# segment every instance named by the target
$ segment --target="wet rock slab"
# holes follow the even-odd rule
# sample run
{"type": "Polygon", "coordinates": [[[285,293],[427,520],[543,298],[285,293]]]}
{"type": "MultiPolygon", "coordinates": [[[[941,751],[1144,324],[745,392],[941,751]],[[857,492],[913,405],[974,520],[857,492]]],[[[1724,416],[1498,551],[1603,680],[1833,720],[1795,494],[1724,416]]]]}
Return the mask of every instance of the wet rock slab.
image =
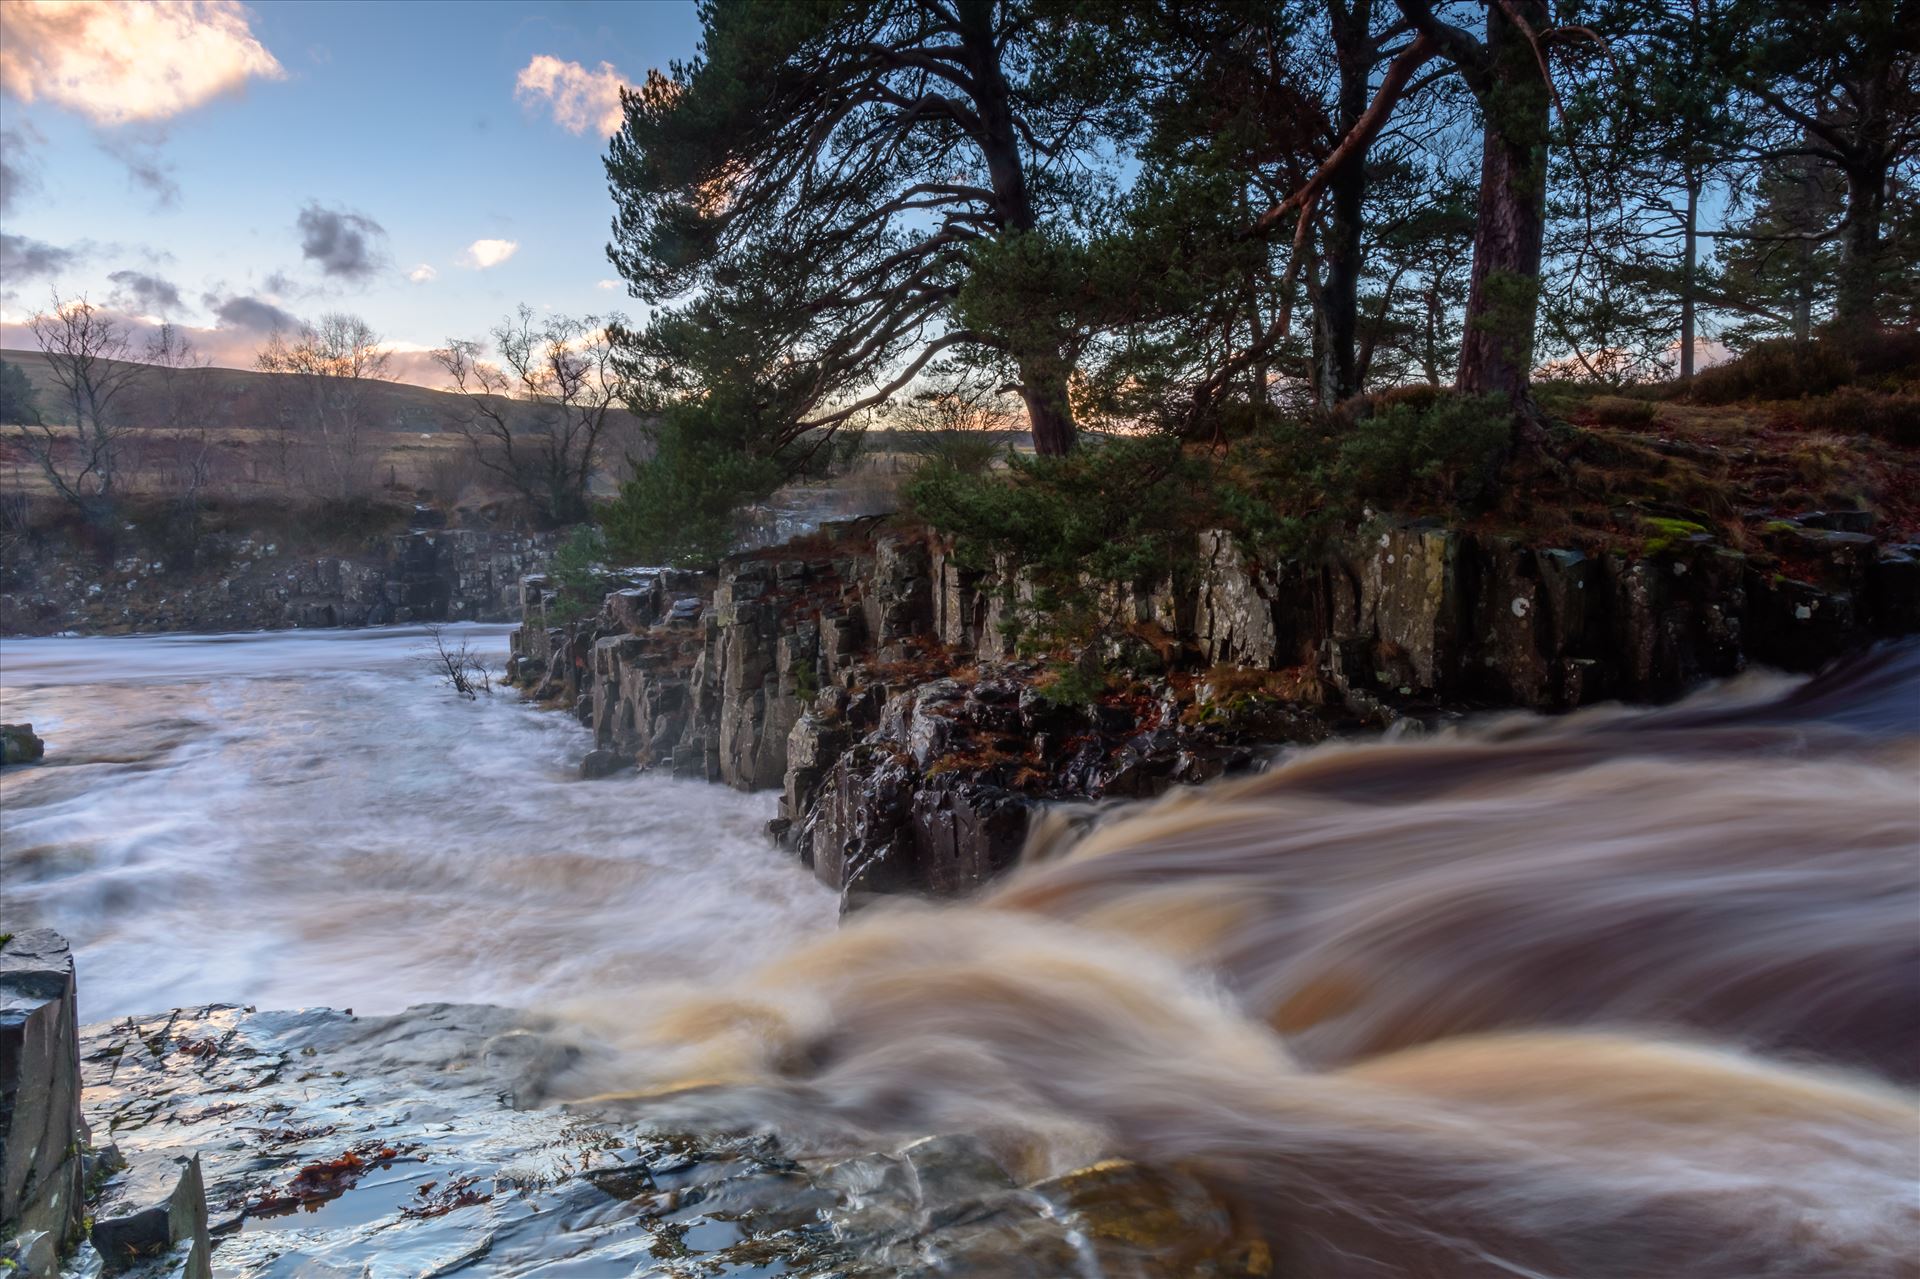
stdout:
{"type": "MultiPolygon", "coordinates": [[[[1234,1241],[1225,1213],[1194,1183],[1113,1162],[1022,1187],[969,1137],[928,1138],[866,1153],[792,1159],[774,1136],[669,1132],[640,1113],[528,1106],[574,1053],[542,1018],[495,1007],[434,1005],[379,1019],[323,1010],[269,1013],[219,1006],[89,1027],[81,1039],[87,1110],[98,1143],[113,1142],[126,1161],[96,1202],[97,1221],[126,1222],[167,1202],[189,1168],[201,1173],[214,1272],[233,1279],[529,1275],[716,1276],[1047,1275],[1090,1273],[1154,1276],[1259,1274],[1259,1256],[1234,1241]]],[[[70,1274],[99,1274],[102,1262],[135,1279],[195,1275],[194,1230],[155,1233],[153,1216],[144,1218],[148,1255],[81,1255],[70,1274]]]]}

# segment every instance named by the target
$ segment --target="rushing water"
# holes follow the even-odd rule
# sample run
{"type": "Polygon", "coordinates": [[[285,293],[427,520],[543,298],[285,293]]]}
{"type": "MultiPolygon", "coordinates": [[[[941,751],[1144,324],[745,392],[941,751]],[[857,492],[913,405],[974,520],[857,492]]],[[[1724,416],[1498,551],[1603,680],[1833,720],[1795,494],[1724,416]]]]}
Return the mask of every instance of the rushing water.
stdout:
{"type": "Polygon", "coordinates": [[[882,1132],[964,1131],[994,1134],[1011,1160],[1074,1161],[1102,1151],[1193,1169],[1274,1243],[1276,1272],[1303,1279],[1379,1276],[1915,1276],[1920,1264],[1920,964],[1920,644],[1906,644],[1812,682],[1752,677],[1665,711],[1593,710],[1558,720],[1505,718],[1426,741],[1337,744],[1302,753],[1265,774],[1126,810],[1090,834],[1035,841],[1022,868],[979,902],[940,910],[880,909],[763,971],[646,1023],[615,1015],[601,1033],[621,1049],[582,1068],[579,1090],[796,1128],[838,1120],[882,1132]]]}
{"type": "MultiPolygon", "coordinates": [[[[211,999],[389,1008],[428,998],[566,1007],[558,1032],[584,1051],[552,1083],[556,1096],[641,1107],[650,1120],[772,1129],[795,1152],[939,1132],[976,1133],[1025,1178],[1111,1154],[1188,1170],[1272,1248],[1273,1273],[1304,1279],[1481,1275],[1630,1278],[1920,1274],[1920,641],[1881,649],[1812,681],[1752,675],[1658,711],[1598,708],[1562,718],[1498,717],[1425,739],[1336,743],[1297,753],[1263,774],[1116,811],[1092,827],[1044,822],[1019,869],[975,902],[871,907],[836,931],[831,898],[759,838],[765,801],[650,777],[575,783],[580,728],[504,698],[466,704],[434,685],[413,656],[416,634],[349,632],[259,637],[7,642],[4,716],[32,720],[50,743],[50,764],[0,777],[8,915],[35,914],[77,941],[88,1017],[211,999]]],[[[540,1235],[531,1265],[581,1246],[570,1215],[540,1235]]],[[[306,1242],[322,1257],[345,1246],[323,1230],[306,1242]]],[[[474,627],[465,636],[497,649],[501,631],[474,627]]]]}
{"type": "MultiPolygon", "coordinates": [[[[49,745],[44,766],[0,770],[0,836],[7,921],[33,919],[66,933],[77,949],[83,1016],[90,1020],[217,1000],[280,1007],[320,1004],[382,1012],[429,1000],[492,1001],[527,1007],[739,970],[833,924],[834,899],[764,840],[768,798],[646,774],[583,784],[574,773],[588,735],[567,717],[537,711],[510,693],[467,703],[436,683],[422,661],[420,629],[0,640],[0,716],[32,723],[49,745]]],[[[457,626],[445,634],[496,660],[505,657],[505,626],[457,626]]]]}

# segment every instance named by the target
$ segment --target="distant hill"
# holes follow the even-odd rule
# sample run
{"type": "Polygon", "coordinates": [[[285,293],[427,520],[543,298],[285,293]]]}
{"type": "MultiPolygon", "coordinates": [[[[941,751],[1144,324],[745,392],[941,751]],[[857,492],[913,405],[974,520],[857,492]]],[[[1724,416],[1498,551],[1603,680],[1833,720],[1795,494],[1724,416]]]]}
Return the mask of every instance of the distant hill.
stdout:
{"type": "MultiPolygon", "coordinates": [[[[457,429],[465,406],[461,395],[404,383],[366,380],[367,417],[362,436],[374,476],[392,486],[440,488],[489,483],[484,475],[449,478],[448,470],[472,472],[466,440],[457,429]]],[[[275,492],[277,455],[272,439],[280,428],[285,374],[212,367],[181,372],[189,394],[203,412],[190,428],[204,431],[219,447],[224,485],[244,494],[258,496],[275,492]]],[[[124,400],[130,428],[156,431],[150,446],[139,450],[127,480],[140,491],[162,493],[173,484],[165,459],[171,434],[160,420],[144,420],[157,373],[153,366],[140,364],[124,400]]],[[[638,417],[621,408],[612,414],[603,437],[602,468],[593,487],[610,494],[628,455],[645,456],[649,450],[638,417]]],[[[0,491],[50,492],[22,445],[23,424],[0,422],[0,491]]],[[[34,387],[41,414],[53,425],[64,425],[60,390],[46,356],[40,351],[0,350],[0,360],[20,368],[34,387]]],[[[531,406],[518,406],[517,411],[531,415],[531,406]]],[[[286,424],[297,435],[302,423],[286,424]]]]}
{"type": "MultiPolygon", "coordinates": [[[[185,372],[206,406],[206,420],[198,425],[217,431],[266,429],[278,422],[279,380],[289,375],[213,367],[185,372]]],[[[379,432],[436,433],[452,429],[462,410],[462,396],[399,382],[368,381],[369,428],[379,432]]],[[[59,389],[42,351],[0,350],[0,360],[19,366],[36,389],[42,410],[57,420],[59,389]]],[[[129,396],[136,402],[146,375],[139,374],[129,396]]],[[[622,409],[620,426],[636,421],[622,409]]],[[[136,411],[132,426],[158,425],[141,422],[136,411]]]]}

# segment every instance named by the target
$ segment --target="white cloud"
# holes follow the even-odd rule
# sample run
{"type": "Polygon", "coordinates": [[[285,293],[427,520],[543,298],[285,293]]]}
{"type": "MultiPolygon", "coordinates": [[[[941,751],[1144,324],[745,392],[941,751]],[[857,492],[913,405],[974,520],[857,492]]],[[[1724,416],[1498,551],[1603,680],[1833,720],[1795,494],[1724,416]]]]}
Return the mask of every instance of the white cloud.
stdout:
{"type": "Polygon", "coordinates": [[[620,282],[616,280],[606,279],[602,279],[596,282],[596,288],[606,291],[612,291],[620,288],[620,282]]]}
{"type": "Polygon", "coordinates": [[[105,0],[8,0],[0,6],[0,89],[25,103],[41,99],[85,116],[97,125],[112,126],[171,118],[222,95],[241,90],[250,78],[284,79],[284,68],[250,31],[248,9],[236,0],[183,0],[179,3],[116,3],[105,0]]]}
{"type": "Polygon", "coordinates": [[[487,269],[504,262],[514,255],[518,247],[517,241],[502,239],[479,239],[468,246],[464,256],[466,264],[475,269],[487,269]]]}
{"type": "Polygon", "coordinates": [[[436,279],[437,271],[431,264],[421,263],[408,272],[407,279],[416,284],[424,284],[436,279]]]}
{"type": "Polygon", "coordinates": [[[543,99],[549,103],[554,121],[577,135],[594,126],[602,136],[616,133],[624,122],[619,92],[625,81],[609,62],[602,62],[591,72],[581,64],[543,54],[535,56],[516,77],[516,98],[531,105],[543,99]]]}

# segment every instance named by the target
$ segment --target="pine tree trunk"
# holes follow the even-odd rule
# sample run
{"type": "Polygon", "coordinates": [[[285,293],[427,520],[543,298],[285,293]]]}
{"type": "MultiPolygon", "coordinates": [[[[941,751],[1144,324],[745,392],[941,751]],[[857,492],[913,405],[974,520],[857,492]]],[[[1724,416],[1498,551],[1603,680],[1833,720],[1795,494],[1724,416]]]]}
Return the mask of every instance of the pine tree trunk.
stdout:
{"type": "Polygon", "coordinates": [[[1021,394],[1027,410],[1036,452],[1042,456],[1063,456],[1073,448],[1077,434],[1067,398],[1067,379],[1057,360],[1035,359],[1021,361],[1021,394]]]}
{"type": "MultiPolygon", "coordinates": [[[[1323,279],[1316,309],[1316,388],[1321,406],[1329,409],[1360,391],[1355,352],[1357,329],[1357,290],[1362,261],[1363,214],[1366,187],[1365,152],[1361,151],[1331,178],[1327,191],[1328,218],[1322,243],[1323,279]]],[[[1368,55],[1369,9],[1364,3],[1345,15],[1338,6],[1331,6],[1339,75],[1338,136],[1347,136],[1369,106],[1370,60],[1368,55]]]]}
{"type": "Polygon", "coordinates": [[[1361,162],[1355,161],[1329,183],[1330,217],[1324,232],[1324,274],[1319,305],[1315,314],[1319,363],[1318,387],[1321,406],[1329,408],[1359,392],[1356,360],[1357,294],[1363,227],[1361,213],[1366,178],[1361,162]]]}
{"type": "Polygon", "coordinates": [[[1849,167],[1846,172],[1848,225],[1842,242],[1835,299],[1834,327],[1845,335],[1870,330],[1878,326],[1879,314],[1881,238],[1887,177],[1885,167],[1849,167]]]}
{"type": "MultiPolygon", "coordinates": [[[[1484,116],[1483,155],[1471,275],[1457,385],[1464,394],[1501,394],[1516,409],[1516,431],[1526,431],[1533,420],[1527,411],[1528,381],[1533,358],[1544,218],[1551,97],[1531,46],[1498,5],[1487,9],[1487,84],[1479,95],[1484,116]]],[[[1549,26],[1544,0],[1519,0],[1515,7],[1537,31],[1549,26]]]]}
{"type": "MultiPolygon", "coordinates": [[[[1259,408],[1266,408],[1270,400],[1268,360],[1263,354],[1251,361],[1249,369],[1249,402],[1259,408]]],[[[1257,279],[1249,271],[1246,281],[1250,348],[1258,348],[1263,340],[1265,328],[1262,318],[1257,279]]]]}
{"type": "Polygon", "coordinates": [[[1699,180],[1690,170],[1687,177],[1680,302],[1680,377],[1691,378],[1695,372],[1696,354],[1696,274],[1699,180]]]}
{"type": "MultiPolygon", "coordinates": [[[[1037,225],[1027,184],[1014,121],[1011,92],[1001,67],[995,29],[993,0],[956,0],[955,9],[974,87],[973,96],[984,132],[977,140],[985,160],[994,197],[995,212],[1002,234],[1029,232],[1037,225]]],[[[1017,350],[1010,352],[1020,373],[1022,398],[1026,406],[1037,453],[1046,456],[1062,456],[1073,447],[1076,435],[1067,393],[1067,369],[1055,352],[1017,350]]]]}
{"type": "Polygon", "coordinates": [[[1428,384],[1437,388],[1440,384],[1439,331],[1442,317],[1438,283],[1434,283],[1425,293],[1425,319],[1422,370],[1428,384]]]}

